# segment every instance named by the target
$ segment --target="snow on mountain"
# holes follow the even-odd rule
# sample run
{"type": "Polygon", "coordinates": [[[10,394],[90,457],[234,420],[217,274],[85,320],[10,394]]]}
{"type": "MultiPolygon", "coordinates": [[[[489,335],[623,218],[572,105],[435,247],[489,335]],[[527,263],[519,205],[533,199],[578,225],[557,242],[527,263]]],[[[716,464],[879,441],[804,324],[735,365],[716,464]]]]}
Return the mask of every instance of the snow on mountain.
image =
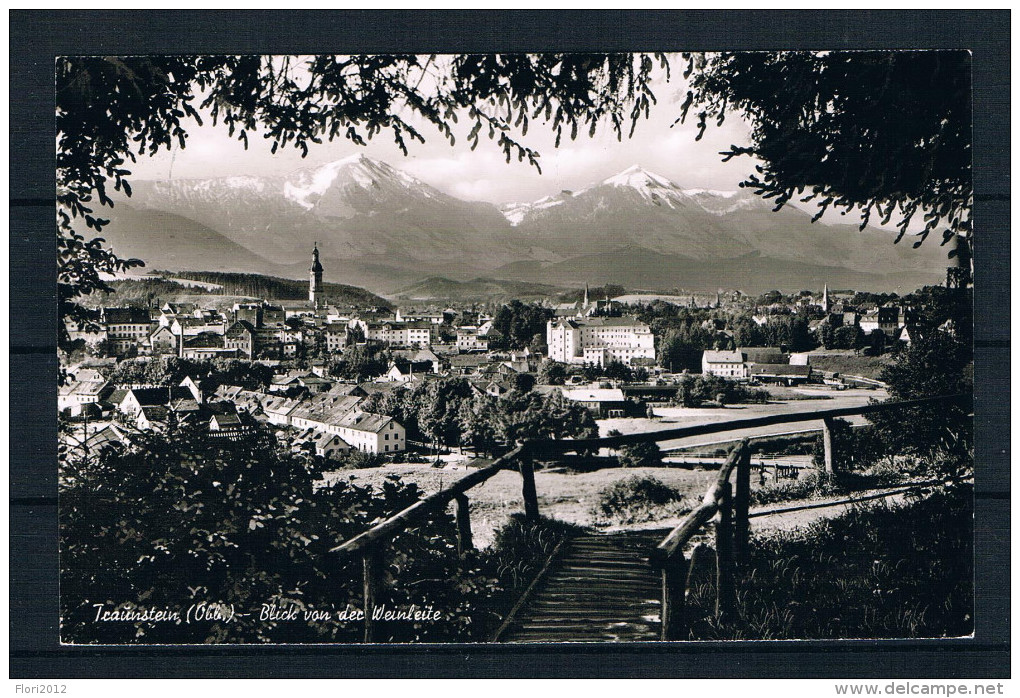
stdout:
{"type": "MultiPolygon", "coordinates": [[[[660,197],[662,192],[679,192],[679,187],[665,177],[646,171],[638,165],[633,165],[620,173],[604,180],[600,186],[626,187],[637,191],[641,196],[649,201],[654,202],[660,197]]],[[[667,197],[665,202],[672,207],[667,197]]]]}
{"type": "Polygon", "coordinates": [[[719,216],[764,205],[749,192],[715,190],[700,188],[684,189],[668,178],[649,171],[638,165],[634,165],[617,174],[576,192],[565,192],[556,196],[549,196],[530,203],[516,203],[504,205],[501,210],[512,226],[518,227],[527,219],[571,199],[590,200],[593,208],[606,210],[625,205],[639,204],[679,210],[693,204],[711,214],[719,216]],[[618,200],[611,202],[606,199],[612,191],[627,197],[627,201],[618,200]]]}
{"type": "Polygon", "coordinates": [[[531,203],[511,203],[505,205],[500,209],[506,219],[514,226],[518,225],[530,211],[550,208],[562,204],[564,200],[548,196],[531,203]]]}
{"type": "Polygon", "coordinates": [[[358,187],[367,190],[375,190],[380,193],[405,195],[409,193],[428,199],[434,199],[442,196],[437,190],[402,171],[382,162],[372,160],[361,153],[314,168],[306,168],[291,174],[283,186],[283,196],[308,210],[313,209],[326,193],[333,189],[347,189],[358,187]]]}

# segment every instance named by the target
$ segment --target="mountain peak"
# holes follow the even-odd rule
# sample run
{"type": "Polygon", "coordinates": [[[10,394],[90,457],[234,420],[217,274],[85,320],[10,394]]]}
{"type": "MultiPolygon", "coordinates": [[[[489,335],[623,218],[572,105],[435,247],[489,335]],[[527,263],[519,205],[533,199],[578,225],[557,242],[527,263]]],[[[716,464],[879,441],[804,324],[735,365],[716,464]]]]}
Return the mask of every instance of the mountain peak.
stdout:
{"type": "Polygon", "coordinates": [[[639,189],[644,189],[648,187],[678,189],[676,185],[667,178],[648,171],[639,165],[635,164],[619,173],[604,180],[601,184],[613,186],[628,187],[639,189]]]}
{"type": "Polygon", "coordinates": [[[384,162],[375,160],[362,153],[356,153],[348,157],[316,166],[301,169],[291,174],[284,186],[284,196],[310,211],[331,188],[355,188],[392,194],[403,192],[410,192],[419,197],[436,198],[439,194],[436,190],[406,173],[384,162]]]}

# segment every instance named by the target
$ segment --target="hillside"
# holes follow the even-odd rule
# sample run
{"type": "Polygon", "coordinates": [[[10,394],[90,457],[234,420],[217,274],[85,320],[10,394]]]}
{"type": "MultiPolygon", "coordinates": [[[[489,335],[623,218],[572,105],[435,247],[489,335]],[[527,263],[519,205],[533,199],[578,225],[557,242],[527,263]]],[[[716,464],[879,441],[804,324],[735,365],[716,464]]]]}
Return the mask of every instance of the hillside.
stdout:
{"type": "Polygon", "coordinates": [[[921,270],[901,272],[897,274],[878,274],[856,271],[837,266],[826,266],[764,257],[754,254],[728,259],[694,259],[676,255],[665,255],[636,245],[602,253],[579,256],[556,264],[543,264],[536,262],[518,262],[495,271],[502,276],[511,276],[547,283],[570,279],[597,285],[610,283],[622,285],[628,288],[661,289],[681,288],[694,290],[734,288],[749,294],[756,294],[775,289],[789,292],[810,289],[821,289],[824,284],[856,288],[887,289],[903,292],[941,281],[941,274],[921,270]]]}
{"type": "Polygon", "coordinates": [[[559,286],[502,279],[478,278],[462,282],[440,277],[431,277],[394,293],[394,298],[421,301],[499,302],[512,299],[527,300],[535,300],[557,295],[563,291],[563,287],[559,286]]]}
{"type": "Polygon", "coordinates": [[[118,201],[110,214],[110,223],[103,228],[102,236],[120,257],[142,259],[148,268],[181,270],[191,268],[260,273],[280,273],[279,266],[227,238],[213,229],[181,215],[165,211],[141,210],[122,201],[118,201]]]}
{"type": "MultiPolygon", "coordinates": [[[[226,295],[245,296],[277,301],[300,300],[308,297],[308,281],[255,274],[205,271],[168,272],[170,278],[188,279],[218,285],[223,289],[217,292],[226,295]]],[[[388,301],[360,287],[326,282],[323,286],[324,294],[327,303],[339,305],[352,305],[360,307],[377,306],[390,306],[388,301]]]]}

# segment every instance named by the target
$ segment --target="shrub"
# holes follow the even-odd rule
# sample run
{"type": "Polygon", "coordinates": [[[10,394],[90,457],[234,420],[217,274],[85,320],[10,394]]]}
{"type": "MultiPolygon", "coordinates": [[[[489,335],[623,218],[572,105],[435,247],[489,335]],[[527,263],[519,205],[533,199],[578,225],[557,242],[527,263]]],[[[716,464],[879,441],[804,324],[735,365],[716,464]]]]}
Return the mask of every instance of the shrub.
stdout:
{"type": "Polygon", "coordinates": [[[608,524],[616,523],[625,524],[647,521],[678,515],[690,510],[689,506],[684,506],[684,495],[680,490],[663,482],[654,476],[646,475],[625,478],[611,484],[601,490],[590,512],[596,522],[608,524]]]}
{"type": "Polygon", "coordinates": [[[662,464],[662,456],[661,451],[657,444],[652,442],[643,442],[634,445],[621,447],[617,457],[622,467],[650,467],[657,466],[662,464]]]}
{"type": "Polygon", "coordinates": [[[491,546],[483,552],[484,566],[489,569],[504,589],[511,590],[523,589],[532,581],[547,559],[561,542],[582,532],[582,528],[565,522],[544,518],[529,522],[522,513],[513,514],[508,523],[496,532],[491,546]]]}
{"type": "Polygon", "coordinates": [[[373,468],[382,466],[384,462],[383,457],[379,455],[361,451],[356,449],[351,449],[339,455],[333,460],[336,464],[335,468],[343,470],[369,468],[373,468]]]}
{"type": "Polygon", "coordinates": [[[776,481],[751,491],[751,503],[756,506],[837,494],[843,492],[838,479],[822,471],[809,470],[801,473],[797,479],[776,481]]]}

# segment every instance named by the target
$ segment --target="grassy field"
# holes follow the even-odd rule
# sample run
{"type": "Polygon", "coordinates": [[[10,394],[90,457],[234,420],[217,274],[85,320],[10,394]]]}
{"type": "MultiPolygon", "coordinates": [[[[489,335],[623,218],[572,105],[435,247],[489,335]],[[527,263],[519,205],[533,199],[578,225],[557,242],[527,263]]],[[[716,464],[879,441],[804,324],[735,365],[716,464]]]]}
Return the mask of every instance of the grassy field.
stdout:
{"type": "MultiPolygon", "coordinates": [[[[702,497],[710,482],[717,474],[713,471],[658,467],[645,468],[604,468],[590,472],[574,472],[556,468],[536,471],[536,485],[541,515],[583,526],[592,526],[595,522],[592,509],[601,491],[615,482],[635,476],[651,475],[683,493],[686,503],[694,504],[702,497]]],[[[513,514],[523,511],[520,476],[515,472],[505,471],[470,490],[472,532],[475,544],[483,548],[493,541],[493,532],[507,523],[513,514]]],[[[427,494],[435,492],[474,470],[461,464],[439,469],[426,465],[409,464],[405,465],[389,465],[379,468],[342,471],[329,474],[326,481],[351,477],[362,484],[370,483],[378,487],[389,476],[397,475],[407,482],[414,482],[427,494]]]]}
{"type": "Polygon", "coordinates": [[[838,350],[818,350],[810,353],[810,362],[813,369],[821,371],[834,372],[844,375],[854,375],[879,380],[882,369],[891,362],[890,356],[875,357],[856,355],[852,351],[838,350]]]}

